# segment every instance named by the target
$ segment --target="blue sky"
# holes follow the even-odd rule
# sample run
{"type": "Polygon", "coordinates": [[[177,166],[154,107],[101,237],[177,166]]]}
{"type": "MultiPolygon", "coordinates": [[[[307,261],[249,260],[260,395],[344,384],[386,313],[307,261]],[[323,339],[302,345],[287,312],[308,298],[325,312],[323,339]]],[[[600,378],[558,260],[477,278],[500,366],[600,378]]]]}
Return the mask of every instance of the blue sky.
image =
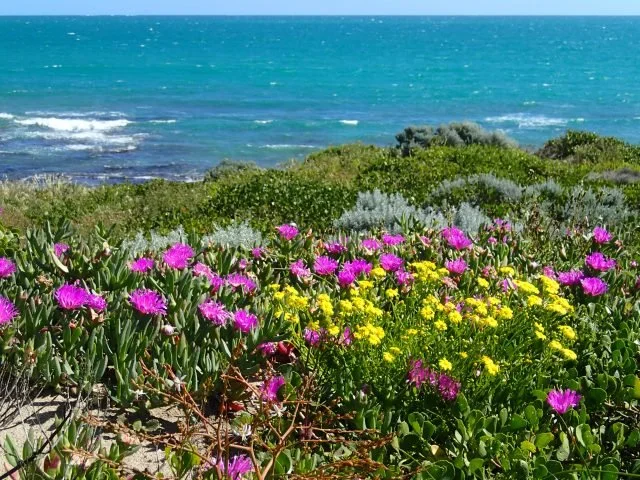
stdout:
{"type": "Polygon", "coordinates": [[[640,0],[456,0],[447,2],[439,0],[240,0],[0,0],[0,15],[75,14],[83,15],[104,14],[230,14],[252,15],[277,14],[392,15],[485,14],[524,15],[528,14],[549,15],[581,14],[586,15],[640,15],[640,0]]]}

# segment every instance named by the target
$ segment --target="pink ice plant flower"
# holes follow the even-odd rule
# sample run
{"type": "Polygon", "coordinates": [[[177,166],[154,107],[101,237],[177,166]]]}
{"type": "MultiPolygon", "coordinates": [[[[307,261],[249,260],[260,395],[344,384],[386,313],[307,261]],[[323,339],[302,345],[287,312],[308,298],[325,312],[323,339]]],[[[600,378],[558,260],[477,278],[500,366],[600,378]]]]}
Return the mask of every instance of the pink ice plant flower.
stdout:
{"type": "Polygon", "coordinates": [[[381,244],[377,239],[373,238],[367,238],[369,239],[364,239],[361,243],[361,247],[366,250],[372,252],[374,252],[380,249],[382,245],[381,244]]]}
{"type": "Polygon", "coordinates": [[[89,300],[89,293],[83,288],[74,285],[64,284],[56,290],[54,296],[60,308],[64,310],[75,310],[83,308],[89,300]]]}
{"type": "Polygon", "coordinates": [[[8,278],[16,272],[16,266],[14,262],[10,259],[6,257],[0,257],[0,278],[8,278]]]}
{"type": "Polygon", "coordinates": [[[137,289],[130,294],[129,301],[135,310],[136,310],[140,313],[147,315],[166,315],[167,311],[167,305],[166,301],[161,294],[156,291],[148,289],[137,289]]]}
{"type": "Polygon", "coordinates": [[[247,474],[251,473],[254,469],[253,464],[249,456],[243,454],[239,455],[235,455],[227,461],[222,459],[214,460],[211,463],[218,469],[225,479],[234,480],[241,480],[245,479],[247,474]]]}
{"type": "Polygon", "coordinates": [[[473,244],[471,240],[464,234],[464,232],[455,227],[449,227],[442,230],[442,236],[447,242],[449,246],[457,250],[460,250],[468,248],[473,244]]]}
{"type": "Polygon", "coordinates": [[[289,241],[296,237],[299,232],[298,228],[292,224],[283,224],[276,228],[281,237],[286,240],[289,241]]]}
{"type": "Polygon", "coordinates": [[[254,259],[259,260],[259,259],[263,259],[266,254],[266,249],[265,249],[261,247],[256,247],[251,250],[251,253],[254,259]]]}
{"type": "Polygon", "coordinates": [[[155,263],[153,259],[146,257],[141,257],[132,262],[129,267],[132,272],[139,273],[145,273],[154,269],[155,263]]]}
{"type": "Polygon", "coordinates": [[[70,246],[68,244],[64,243],[55,243],[53,249],[54,247],[54,252],[57,257],[62,257],[66,252],[70,250],[70,246]]]}
{"type": "Polygon", "coordinates": [[[277,343],[275,342],[263,342],[256,347],[258,351],[260,351],[263,356],[267,357],[271,356],[275,354],[277,350],[277,343]]]}
{"type": "Polygon", "coordinates": [[[613,239],[612,235],[604,228],[599,226],[594,228],[593,233],[593,238],[596,244],[603,244],[607,243],[613,239]]]}
{"type": "Polygon", "coordinates": [[[403,235],[399,234],[385,234],[382,236],[382,240],[385,246],[395,246],[401,244],[405,242],[405,239],[403,235]]]}
{"type": "Polygon", "coordinates": [[[464,273],[467,268],[467,264],[465,260],[459,257],[458,259],[445,262],[445,268],[452,274],[460,275],[464,273]]]}
{"type": "Polygon", "coordinates": [[[322,334],[323,332],[312,330],[306,327],[303,333],[303,338],[305,339],[306,343],[310,345],[311,346],[315,346],[319,344],[322,338],[322,334]]]}
{"type": "Polygon", "coordinates": [[[257,316],[244,310],[239,310],[235,312],[233,319],[234,327],[238,330],[243,333],[248,333],[253,330],[258,326],[258,320],[257,316]]]}
{"type": "Polygon", "coordinates": [[[346,270],[350,270],[357,277],[361,275],[369,275],[373,267],[371,263],[366,260],[357,258],[356,259],[344,263],[343,268],[346,270]]]}
{"type": "Polygon", "coordinates": [[[547,402],[553,410],[561,415],[565,413],[571,408],[577,407],[581,399],[581,395],[575,391],[569,389],[565,390],[559,389],[554,389],[549,392],[547,396],[547,402]]]}
{"type": "Polygon", "coordinates": [[[164,254],[163,257],[164,262],[170,267],[174,269],[182,270],[186,268],[195,254],[195,252],[191,246],[183,243],[177,243],[169,248],[164,254]]]}
{"type": "Polygon", "coordinates": [[[342,288],[346,288],[352,285],[356,281],[356,276],[354,272],[348,269],[343,269],[337,274],[337,279],[339,284],[342,288]]]}
{"type": "Polygon", "coordinates": [[[599,278],[595,277],[587,277],[580,281],[583,291],[586,295],[594,297],[602,295],[607,292],[608,286],[606,282],[599,278]]]}
{"type": "Polygon", "coordinates": [[[13,321],[19,314],[17,307],[6,297],[0,296],[0,327],[7,325],[13,321]]]}
{"type": "Polygon", "coordinates": [[[585,260],[586,265],[593,269],[593,270],[605,272],[612,269],[616,267],[616,261],[613,259],[607,257],[600,252],[594,252],[586,257],[585,260]]]}
{"type": "Polygon", "coordinates": [[[337,270],[338,266],[338,262],[330,257],[324,256],[320,256],[316,258],[314,265],[314,269],[315,273],[322,276],[326,276],[331,275],[337,270]]]}
{"type": "Polygon", "coordinates": [[[584,272],[577,270],[572,270],[570,271],[562,272],[558,272],[557,277],[559,283],[565,286],[571,286],[578,285],[584,277],[584,272]]]}
{"type": "Polygon", "coordinates": [[[100,294],[89,293],[86,305],[93,310],[97,312],[101,312],[105,310],[107,306],[107,303],[103,296],[99,295],[100,294]]]}
{"type": "Polygon", "coordinates": [[[398,285],[403,286],[411,285],[414,281],[414,277],[411,273],[404,270],[397,270],[395,273],[396,280],[398,284],[398,285]]]}
{"type": "Polygon", "coordinates": [[[226,283],[232,287],[234,291],[240,288],[245,292],[249,294],[253,292],[257,289],[257,284],[249,277],[245,275],[236,273],[235,274],[231,274],[226,277],[226,283]]]}
{"type": "Polygon", "coordinates": [[[341,243],[339,242],[334,242],[326,244],[325,243],[324,247],[327,253],[335,255],[338,255],[347,251],[347,247],[341,243]]]}
{"type": "Polygon", "coordinates": [[[383,269],[388,272],[394,272],[398,270],[402,267],[404,263],[403,259],[391,253],[387,253],[380,256],[380,264],[383,269]]]}
{"type": "Polygon", "coordinates": [[[224,305],[222,303],[213,301],[214,300],[209,300],[199,305],[199,310],[203,317],[208,320],[213,324],[217,326],[221,326],[225,324],[230,317],[230,313],[226,310],[224,305]]]}
{"type": "Polygon", "coordinates": [[[274,402],[278,400],[278,392],[282,386],[286,383],[284,376],[276,376],[265,381],[262,387],[261,392],[261,396],[264,401],[269,402],[274,402]]]}
{"type": "Polygon", "coordinates": [[[289,268],[291,274],[300,279],[307,278],[311,276],[311,272],[309,268],[307,268],[303,260],[299,259],[292,263],[289,268]]]}

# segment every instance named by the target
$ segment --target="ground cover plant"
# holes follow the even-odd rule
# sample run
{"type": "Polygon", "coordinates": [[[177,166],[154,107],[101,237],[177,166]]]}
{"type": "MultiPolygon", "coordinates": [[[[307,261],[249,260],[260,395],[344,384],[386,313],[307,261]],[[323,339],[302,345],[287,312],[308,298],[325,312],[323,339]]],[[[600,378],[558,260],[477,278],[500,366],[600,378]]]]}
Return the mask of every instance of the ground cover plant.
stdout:
{"type": "MultiPolygon", "coordinates": [[[[640,474],[640,347],[640,288],[636,231],[629,224],[607,225],[592,217],[562,224],[538,210],[517,222],[495,219],[462,231],[446,216],[397,219],[393,231],[371,224],[366,231],[339,230],[317,233],[303,225],[282,223],[262,237],[243,224],[206,237],[183,230],[169,236],[125,242],[103,229],[78,236],[68,223],[29,230],[24,237],[3,226],[0,241],[0,357],[5,368],[48,388],[90,395],[99,384],[115,405],[139,413],[137,422],[101,423],[87,414],[67,421],[49,452],[14,473],[22,478],[155,478],[122,462],[141,439],[163,446],[171,478],[618,478],[619,473],[640,474]],[[174,405],[184,412],[178,432],[154,434],[147,412],[160,405],[174,405]],[[117,432],[118,441],[107,449],[93,442],[95,430],[117,432]]],[[[4,444],[11,465],[31,456],[43,440],[33,439],[21,450],[8,439],[4,444]]]]}

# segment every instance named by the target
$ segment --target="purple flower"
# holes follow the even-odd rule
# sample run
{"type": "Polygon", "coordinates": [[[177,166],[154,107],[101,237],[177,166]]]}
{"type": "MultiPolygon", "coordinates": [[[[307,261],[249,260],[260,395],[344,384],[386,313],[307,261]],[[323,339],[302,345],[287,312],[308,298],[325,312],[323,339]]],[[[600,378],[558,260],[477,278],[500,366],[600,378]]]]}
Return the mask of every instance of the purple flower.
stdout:
{"type": "Polygon", "coordinates": [[[469,247],[472,245],[472,241],[460,230],[455,227],[449,227],[442,230],[442,235],[449,245],[451,247],[457,250],[461,250],[469,247]]]}
{"type": "Polygon", "coordinates": [[[305,329],[303,335],[304,338],[307,343],[311,346],[315,346],[320,342],[321,338],[321,332],[320,332],[306,328],[305,329]]]}
{"type": "Polygon", "coordinates": [[[0,327],[8,324],[12,322],[19,314],[19,312],[15,305],[8,299],[0,295],[0,327]]]}
{"type": "Polygon", "coordinates": [[[378,250],[381,248],[381,244],[377,239],[373,238],[368,238],[370,239],[364,239],[361,243],[361,247],[368,251],[373,252],[378,250]]]}
{"type": "Polygon", "coordinates": [[[565,390],[559,389],[557,390],[552,390],[548,393],[547,402],[557,413],[562,414],[566,413],[569,409],[578,405],[582,396],[575,391],[569,389],[565,390]]]}
{"type": "Polygon", "coordinates": [[[201,262],[195,264],[193,268],[193,272],[194,276],[203,277],[207,278],[211,282],[215,275],[211,268],[205,264],[201,262]]]}
{"type": "Polygon", "coordinates": [[[253,256],[256,260],[264,258],[266,254],[266,249],[265,249],[261,247],[256,247],[251,250],[252,257],[253,256]]]}
{"type": "Polygon", "coordinates": [[[465,260],[461,258],[454,260],[445,262],[445,267],[450,273],[460,275],[464,273],[467,268],[467,264],[465,260]]]}
{"type": "Polygon", "coordinates": [[[607,243],[612,239],[612,235],[604,228],[598,226],[594,228],[593,233],[593,238],[596,244],[603,244],[607,243]]]}
{"type": "Polygon", "coordinates": [[[97,312],[101,312],[105,310],[107,306],[107,302],[101,295],[97,294],[93,294],[89,293],[88,298],[86,305],[93,310],[97,312]]]}
{"type": "Polygon", "coordinates": [[[515,290],[518,288],[515,284],[511,279],[507,278],[507,279],[502,280],[501,285],[502,290],[506,293],[510,290],[515,290]]]}
{"type": "Polygon", "coordinates": [[[185,269],[195,254],[193,248],[186,244],[178,243],[171,247],[164,253],[163,258],[164,262],[170,267],[176,269],[181,270],[185,269]]]}
{"type": "Polygon", "coordinates": [[[321,256],[316,258],[314,265],[314,270],[318,275],[325,276],[333,274],[338,267],[338,262],[335,260],[325,256],[321,256]]]}
{"type": "Polygon", "coordinates": [[[384,245],[391,246],[395,246],[401,244],[405,242],[405,237],[399,234],[395,235],[387,234],[383,234],[382,238],[384,245]]]}
{"type": "Polygon", "coordinates": [[[409,383],[415,385],[416,388],[420,388],[427,380],[428,373],[428,369],[424,367],[422,360],[413,360],[411,364],[408,374],[408,379],[409,383]]]}
{"type": "Polygon", "coordinates": [[[329,243],[324,245],[324,247],[327,253],[335,255],[338,255],[347,251],[347,247],[344,245],[338,242],[332,242],[334,243],[329,243]]]}
{"type": "Polygon", "coordinates": [[[221,326],[225,324],[227,320],[230,316],[230,313],[225,309],[224,304],[210,300],[199,305],[199,310],[203,317],[210,321],[212,323],[217,326],[221,326]]]}
{"type": "Polygon", "coordinates": [[[364,259],[354,259],[353,261],[345,262],[343,266],[343,269],[351,271],[356,277],[363,275],[367,275],[371,272],[372,268],[372,264],[364,259]]]}
{"type": "Polygon", "coordinates": [[[302,279],[307,278],[311,276],[311,271],[305,265],[303,260],[301,258],[295,262],[291,264],[289,268],[292,275],[296,276],[297,278],[302,279]]]}
{"type": "Polygon", "coordinates": [[[242,454],[240,455],[235,455],[227,462],[221,459],[214,461],[214,463],[225,478],[232,480],[242,480],[245,475],[253,471],[253,464],[251,460],[247,455],[242,454]]]}
{"type": "Polygon", "coordinates": [[[231,274],[226,277],[227,284],[231,286],[234,290],[234,291],[241,287],[244,292],[249,294],[256,290],[257,285],[252,279],[245,275],[239,274],[231,274]]]}
{"type": "Polygon", "coordinates": [[[498,240],[494,237],[493,236],[489,237],[488,240],[487,240],[489,244],[493,245],[497,244],[498,240]]]}
{"type": "Polygon", "coordinates": [[[6,278],[12,275],[16,270],[16,266],[14,262],[8,258],[4,257],[0,257],[0,278],[6,278]]]}
{"type": "Polygon", "coordinates": [[[342,288],[346,288],[353,284],[356,278],[355,274],[352,270],[343,268],[337,275],[337,279],[339,284],[342,288]]]}
{"type": "Polygon", "coordinates": [[[441,374],[438,378],[438,390],[443,400],[448,401],[452,401],[456,399],[460,390],[461,384],[455,380],[451,377],[445,374],[441,374]]]}
{"type": "Polygon", "coordinates": [[[278,227],[277,226],[277,230],[281,237],[288,241],[292,240],[294,238],[298,235],[299,231],[295,225],[289,224],[285,224],[278,227]]]}
{"type": "Polygon", "coordinates": [[[153,259],[145,257],[141,257],[131,263],[129,267],[132,272],[141,273],[145,273],[152,270],[154,267],[155,263],[153,259]]]}
{"type": "Polygon", "coordinates": [[[383,269],[388,272],[393,272],[399,269],[403,266],[404,262],[402,259],[392,254],[389,253],[381,255],[380,260],[380,264],[383,269]]]}
{"type": "Polygon", "coordinates": [[[353,341],[353,336],[352,336],[350,327],[346,327],[342,334],[341,343],[346,346],[350,346],[353,341]]]}
{"type": "Polygon", "coordinates": [[[276,353],[277,349],[277,343],[275,342],[263,342],[257,346],[257,350],[261,352],[263,356],[267,357],[272,355],[276,353]]]}
{"type": "Polygon", "coordinates": [[[584,273],[582,271],[573,270],[565,272],[558,272],[557,276],[559,283],[565,286],[573,286],[579,284],[584,277],[584,273]]]}
{"type": "Polygon", "coordinates": [[[616,261],[605,256],[600,252],[595,252],[585,257],[585,262],[588,266],[594,270],[604,272],[616,267],[616,261]]]}
{"type": "Polygon", "coordinates": [[[53,249],[54,247],[54,252],[57,257],[60,257],[67,252],[70,248],[69,244],[63,243],[55,243],[53,249]]]}
{"type": "Polygon", "coordinates": [[[547,266],[543,267],[543,275],[547,277],[552,279],[556,279],[557,278],[556,274],[554,270],[551,266],[547,266]]]}
{"type": "Polygon", "coordinates": [[[283,376],[277,376],[265,381],[262,387],[261,396],[264,401],[269,402],[274,402],[278,400],[278,396],[277,395],[280,388],[285,384],[285,380],[283,376]]]}
{"type": "Polygon", "coordinates": [[[599,296],[607,292],[608,288],[608,284],[599,278],[595,277],[588,277],[581,280],[580,282],[582,286],[583,290],[586,295],[594,297],[599,296]]]}
{"type": "Polygon", "coordinates": [[[65,284],[57,289],[54,295],[59,307],[65,310],[74,310],[79,309],[85,306],[89,299],[89,293],[83,288],[68,284],[65,284]]]}
{"type": "Polygon", "coordinates": [[[640,290],[640,277],[638,277],[635,284],[635,288],[638,290],[640,290]]]}
{"type": "Polygon", "coordinates": [[[395,273],[397,283],[401,286],[404,286],[412,284],[414,280],[414,276],[410,273],[404,270],[397,270],[395,273]]]}
{"type": "Polygon", "coordinates": [[[235,328],[243,333],[247,333],[256,328],[258,324],[258,320],[257,316],[248,312],[244,310],[239,310],[235,312],[233,320],[235,328]]]}
{"type": "Polygon", "coordinates": [[[140,313],[148,315],[166,315],[167,303],[160,293],[153,290],[145,289],[137,289],[130,294],[129,301],[134,308],[140,313]]]}

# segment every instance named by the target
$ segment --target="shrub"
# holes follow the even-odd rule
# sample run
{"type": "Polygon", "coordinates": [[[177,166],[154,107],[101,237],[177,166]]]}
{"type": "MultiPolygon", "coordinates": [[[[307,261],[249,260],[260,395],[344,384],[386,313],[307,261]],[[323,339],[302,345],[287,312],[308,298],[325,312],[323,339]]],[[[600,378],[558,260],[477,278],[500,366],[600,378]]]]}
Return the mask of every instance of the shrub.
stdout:
{"type": "Polygon", "coordinates": [[[537,153],[539,157],[560,160],[570,160],[576,162],[597,163],[607,161],[616,161],[634,163],[640,162],[640,148],[613,137],[601,136],[593,132],[577,131],[568,130],[563,136],[549,140],[537,153]]]}
{"type": "Polygon", "coordinates": [[[262,244],[262,234],[250,227],[246,221],[242,223],[235,223],[223,228],[218,229],[210,235],[203,237],[202,242],[203,246],[212,244],[230,248],[251,248],[262,244]]]}

